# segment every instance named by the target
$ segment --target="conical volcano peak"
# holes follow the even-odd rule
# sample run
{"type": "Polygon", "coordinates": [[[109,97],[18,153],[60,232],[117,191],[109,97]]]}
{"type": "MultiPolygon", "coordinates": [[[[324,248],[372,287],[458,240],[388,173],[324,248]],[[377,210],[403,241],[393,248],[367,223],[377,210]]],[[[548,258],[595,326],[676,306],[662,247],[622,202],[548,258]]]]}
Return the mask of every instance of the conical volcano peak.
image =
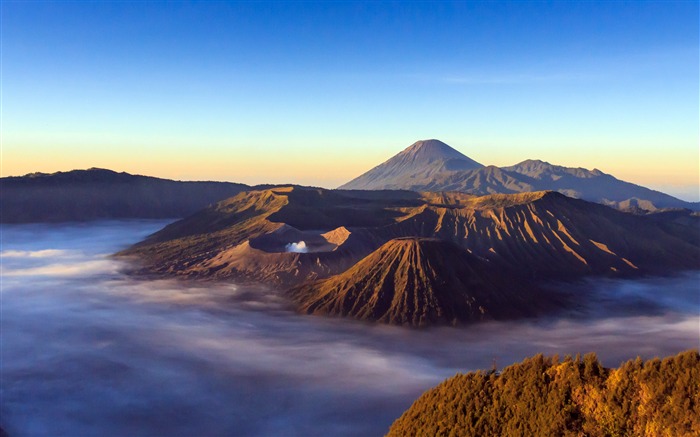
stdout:
{"type": "Polygon", "coordinates": [[[431,180],[433,175],[444,172],[467,171],[482,168],[483,165],[473,160],[441,141],[434,139],[418,141],[383,163],[340,187],[342,189],[359,189],[363,190],[372,189],[410,189],[414,185],[421,186],[431,180]]]}
{"type": "Polygon", "coordinates": [[[468,157],[441,141],[436,139],[428,139],[426,140],[421,140],[414,143],[403,151],[402,154],[406,154],[418,158],[433,160],[460,159],[469,159],[468,157]]]}
{"type": "Polygon", "coordinates": [[[299,304],[301,312],[312,314],[328,314],[416,327],[434,324],[448,324],[465,323],[485,319],[502,319],[534,315],[542,308],[548,305],[545,297],[532,287],[519,279],[505,279],[500,270],[453,243],[444,240],[412,237],[391,240],[341,274],[293,288],[288,293],[299,304]]]}

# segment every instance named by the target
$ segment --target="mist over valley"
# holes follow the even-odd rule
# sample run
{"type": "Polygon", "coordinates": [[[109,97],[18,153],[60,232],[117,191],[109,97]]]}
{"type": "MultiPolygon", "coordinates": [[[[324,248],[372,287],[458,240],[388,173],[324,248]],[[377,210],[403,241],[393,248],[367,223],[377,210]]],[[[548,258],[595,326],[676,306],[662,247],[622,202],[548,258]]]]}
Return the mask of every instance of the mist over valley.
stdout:
{"type": "Polygon", "coordinates": [[[505,366],[537,353],[566,355],[595,351],[607,367],[635,357],[664,356],[697,346],[700,299],[697,293],[698,272],[680,273],[669,277],[628,280],[591,278],[575,283],[547,285],[557,292],[580,295],[579,305],[543,318],[506,322],[489,321],[457,328],[441,327],[417,330],[340,319],[299,315],[282,291],[268,285],[239,286],[231,283],[161,277],[148,279],[126,274],[132,265],[109,256],[164,227],[164,221],[113,221],[84,224],[34,225],[3,225],[2,272],[2,427],[11,435],[279,435],[380,435],[422,392],[458,372],[505,366]]]}

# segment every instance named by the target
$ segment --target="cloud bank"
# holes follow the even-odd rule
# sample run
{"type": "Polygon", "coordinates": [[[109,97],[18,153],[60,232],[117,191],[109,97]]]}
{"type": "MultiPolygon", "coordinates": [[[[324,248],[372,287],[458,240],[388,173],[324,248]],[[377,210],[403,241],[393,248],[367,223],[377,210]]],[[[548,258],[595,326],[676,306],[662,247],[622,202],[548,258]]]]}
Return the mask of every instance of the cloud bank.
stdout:
{"type": "MultiPolygon", "coordinates": [[[[155,224],[140,224],[86,227],[63,226],[45,233],[39,245],[80,254],[69,258],[18,256],[3,274],[2,319],[2,426],[12,435],[190,436],[195,435],[381,435],[422,391],[459,372],[491,367],[494,360],[500,368],[539,352],[564,355],[596,351],[605,365],[614,366],[629,358],[672,354],[698,345],[698,273],[672,278],[637,281],[593,281],[580,284],[575,291],[585,297],[581,306],[561,317],[531,321],[478,324],[461,329],[443,328],[413,330],[296,314],[274,289],[218,283],[165,279],[139,280],[120,274],[121,264],[98,254],[117,251],[134,240],[134,235],[151,233],[155,224]]],[[[42,251],[40,247],[25,248],[16,233],[8,236],[8,251],[42,251]]]]}
{"type": "Polygon", "coordinates": [[[5,250],[0,253],[0,258],[46,258],[57,257],[69,254],[69,251],[54,249],[46,249],[42,250],[38,250],[34,251],[28,250],[5,250]]]}

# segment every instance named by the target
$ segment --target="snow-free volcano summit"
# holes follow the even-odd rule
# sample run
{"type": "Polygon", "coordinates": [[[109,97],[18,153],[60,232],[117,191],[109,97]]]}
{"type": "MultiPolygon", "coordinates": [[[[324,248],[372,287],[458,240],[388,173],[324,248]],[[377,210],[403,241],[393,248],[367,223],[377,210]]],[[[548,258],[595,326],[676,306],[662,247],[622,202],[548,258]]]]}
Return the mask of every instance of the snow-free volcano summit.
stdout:
{"type": "Polygon", "coordinates": [[[687,202],[666,194],[618,179],[597,169],[572,168],[556,165],[537,159],[529,159],[514,165],[505,167],[486,166],[479,163],[439,140],[431,139],[418,141],[385,162],[339,187],[343,189],[371,190],[400,189],[419,191],[457,191],[479,195],[500,193],[505,194],[548,190],[561,192],[566,195],[634,212],[652,212],[661,209],[673,208],[700,210],[700,203],[687,202]]]}

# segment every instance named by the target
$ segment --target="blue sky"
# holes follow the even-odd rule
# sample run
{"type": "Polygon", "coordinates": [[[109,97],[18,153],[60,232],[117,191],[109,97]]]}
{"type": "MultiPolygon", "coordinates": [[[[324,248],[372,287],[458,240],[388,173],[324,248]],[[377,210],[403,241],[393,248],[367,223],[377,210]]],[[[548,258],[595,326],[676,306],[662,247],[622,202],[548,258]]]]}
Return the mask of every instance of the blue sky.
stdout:
{"type": "Polygon", "coordinates": [[[698,200],[699,81],[698,2],[364,2],[286,2],[2,1],[2,175],[97,166],[179,179],[216,179],[254,183],[283,181],[334,187],[386,159],[420,138],[438,138],[484,164],[508,165],[533,157],[564,165],[598,168],[621,178],[698,200]]]}

